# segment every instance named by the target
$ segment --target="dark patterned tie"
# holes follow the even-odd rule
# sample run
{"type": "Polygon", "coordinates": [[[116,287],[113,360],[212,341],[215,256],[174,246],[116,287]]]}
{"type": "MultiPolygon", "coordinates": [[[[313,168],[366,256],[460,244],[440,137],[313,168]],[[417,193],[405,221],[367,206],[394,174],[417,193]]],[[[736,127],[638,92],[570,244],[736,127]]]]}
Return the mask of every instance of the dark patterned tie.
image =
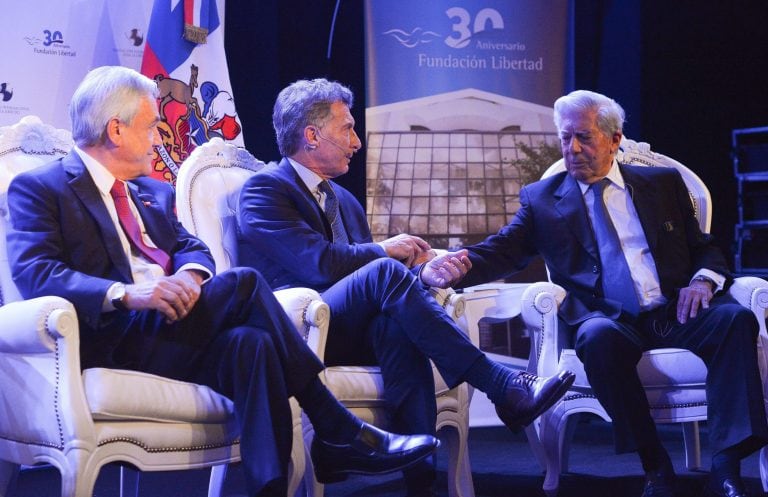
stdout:
{"type": "Polygon", "coordinates": [[[318,184],[318,189],[325,194],[325,214],[332,228],[333,236],[333,242],[340,244],[348,244],[349,240],[341,218],[339,212],[339,207],[338,200],[329,182],[325,180],[318,184]]]}
{"type": "Polygon", "coordinates": [[[163,269],[166,275],[169,274],[170,266],[170,256],[164,251],[158,248],[148,246],[143,240],[139,225],[130,208],[124,182],[116,180],[111,189],[110,193],[114,201],[120,223],[132,246],[150,261],[160,265],[163,269]]]}
{"type": "Polygon", "coordinates": [[[634,287],[634,283],[615,228],[607,211],[603,195],[605,187],[610,181],[605,178],[589,187],[594,196],[593,207],[593,226],[602,264],[602,277],[603,295],[611,299],[622,303],[623,310],[636,316],[639,312],[639,302],[634,287]]]}

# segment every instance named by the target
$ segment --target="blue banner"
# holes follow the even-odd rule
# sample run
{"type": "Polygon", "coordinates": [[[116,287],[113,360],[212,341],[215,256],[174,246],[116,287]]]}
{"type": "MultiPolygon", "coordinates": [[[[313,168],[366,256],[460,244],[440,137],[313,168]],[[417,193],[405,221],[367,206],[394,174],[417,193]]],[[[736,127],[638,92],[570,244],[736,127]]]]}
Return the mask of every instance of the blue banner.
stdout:
{"type": "Polygon", "coordinates": [[[367,0],[366,57],[369,107],[467,88],[473,88],[547,106],[563,93],[569,67],[568,46],[569,0],[458,0],[419,2],[408,0],[367,0]]]}
{"type": "Polygon", "coordinates": [[[566,91],[572,70],[569,38],[570,0],[435,0],[427,2],[408,0],[367,0],[366,23],[367,53],[366,163],[367,213],[374,239],[381,240],[403,232],[421,236],[434,246],[444,248],[456,247],[476,242],[507,224],[519,207],[520,186],[538,179],[546,168],[561,157],[552,116],[552,102],[566,91]]]}

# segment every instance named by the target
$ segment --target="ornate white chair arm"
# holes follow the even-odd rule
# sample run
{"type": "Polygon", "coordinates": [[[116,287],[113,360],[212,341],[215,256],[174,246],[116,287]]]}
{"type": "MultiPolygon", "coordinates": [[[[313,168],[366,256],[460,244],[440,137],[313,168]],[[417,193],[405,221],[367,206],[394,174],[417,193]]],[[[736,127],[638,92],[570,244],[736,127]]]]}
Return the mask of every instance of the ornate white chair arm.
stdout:
{"type": "Polygon", "coordinates": [[[83,440],[93,431],[92,421],[85,397],[80,368],[79,345],[79,330],[77,316],[71,303],[62,298],[49,296],[22,301],[12,302],[0,308],[0,375],[4,378],[3,387],[0,391],[0,403],[14,406],[13,412],[6,412],[5,427],[11,432],[1,434],[8,439],[26,443],[32,442],[57,447],[65,438],[83,440]],[[48,405],[41,406],[40,398],[57,399],[48,405]]]}
{"type": "Polygon", "coordinates": [[[566,295],[565,290],[558,285],[547,282],[540,282],[530,285],[523,293],[521,304],[521,314],[524,322],[531,335],[531,343],[532,349],[529,358],[529,370],[543,376],[550,376],[557,373],[561,346],[558,342],[558,329],[557,312],[559,307],[566,295]]]}
{"type": "Polygon", "coordinates": [[[297,330],[304,338],[312,350],[323,360],[330,318],[330,312],[327,304],[323,302],[319,293],[311,289],[298,287],[275,291],[275,296],[293,323],[297,330]]]}
{"type": "Polygon", "coordinates": [[[768,308],[768,281],[755,277],[746,276],[735,279],[733,284],[729,289],[729,294],[734,298],[742,305],[751,309],[756,316],[760,327],[760,335],[765,338],[768,338],[768,334],[766,334],[766,326],[765,319],[768,308]]]}
{"type": "Polygon", "coordinates": [[[70,336],[77,337],[78,325],[77,317],[73,306],[67,300],[57,297],[41,297],[33,299],[8,303],[0,308],[0,322],[4,331],[0,334],[0,352],[14,354],[41,354],[53,352],[56,347],[56,339],[70,336]]]}
{"type": "Polygon", "coordinates": [[[438,303],[454,321],[458,321],[463,316],[465,308],[465,303],[463,295],[456,293],[452,288],[444,289],[434,287],[430,287],[430,292],[438,303]]]}

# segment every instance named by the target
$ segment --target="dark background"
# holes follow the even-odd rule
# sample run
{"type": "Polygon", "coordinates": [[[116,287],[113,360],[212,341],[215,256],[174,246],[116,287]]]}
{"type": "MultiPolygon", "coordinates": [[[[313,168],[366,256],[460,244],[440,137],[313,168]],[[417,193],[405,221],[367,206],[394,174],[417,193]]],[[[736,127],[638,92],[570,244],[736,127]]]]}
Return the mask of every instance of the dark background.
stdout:
{"type": "MultiPolygon", "coordinates": [[[[737,188],[731,156],[731,129],[768,125],[768,2],[762,0],[723,2],[715,0],[694,1],[680,0],[573,0],[575,70],[573,87],[598,91],[616,99],[627,111],[626,135],[636,140],[649,142],[656,151],[675,158],[695,171],[711,189],[714,204],[712,232],[732,262],[731,253],[737,219],[737,188]]],[[[342,82],[356,93],[354,112],[359,136],[365,137],[364,0],[340,0],[330,57],[326,57],[336,0],[226,0],[226,51],[237,108],[244,127],[246,147],[258,158],[267,161],[279,158],[271,125],[271,111],[275,96],[283,87],[299,78],[325,77],[342,82]]],[[[365,151],[354,157],[350,172],[339,180],[365,204],[365,151]]]]}

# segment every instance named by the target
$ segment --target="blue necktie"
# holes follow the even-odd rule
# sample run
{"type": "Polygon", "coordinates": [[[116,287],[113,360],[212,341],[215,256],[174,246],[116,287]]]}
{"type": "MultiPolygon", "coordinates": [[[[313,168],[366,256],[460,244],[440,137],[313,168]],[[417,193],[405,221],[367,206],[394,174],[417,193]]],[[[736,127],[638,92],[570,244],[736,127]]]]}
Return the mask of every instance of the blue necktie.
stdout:
{"type": "Polygon", "coordinates": [[[607,211],[603,196],[605,186],[610,182],[605,178],[589,187],[594,196],[593,207],[593,228],[598,245],[602,266],[602,279],[603,295],[608,298],[622,303],[623,311],[636,316],[639,312],[639,302],[634,287],[634,283],[615,228],[607,211]]]}
{"type": "Polygon", "coordinates": [[[325,194],[325,206],[324,208],[325,214],[331,226],[333,234],[333,243],[344,244],[349,244],[348,237],[339,213],[339,206],[338,199],[329,182],[325,180],[318,184],[318,189],[325,194]]]}

